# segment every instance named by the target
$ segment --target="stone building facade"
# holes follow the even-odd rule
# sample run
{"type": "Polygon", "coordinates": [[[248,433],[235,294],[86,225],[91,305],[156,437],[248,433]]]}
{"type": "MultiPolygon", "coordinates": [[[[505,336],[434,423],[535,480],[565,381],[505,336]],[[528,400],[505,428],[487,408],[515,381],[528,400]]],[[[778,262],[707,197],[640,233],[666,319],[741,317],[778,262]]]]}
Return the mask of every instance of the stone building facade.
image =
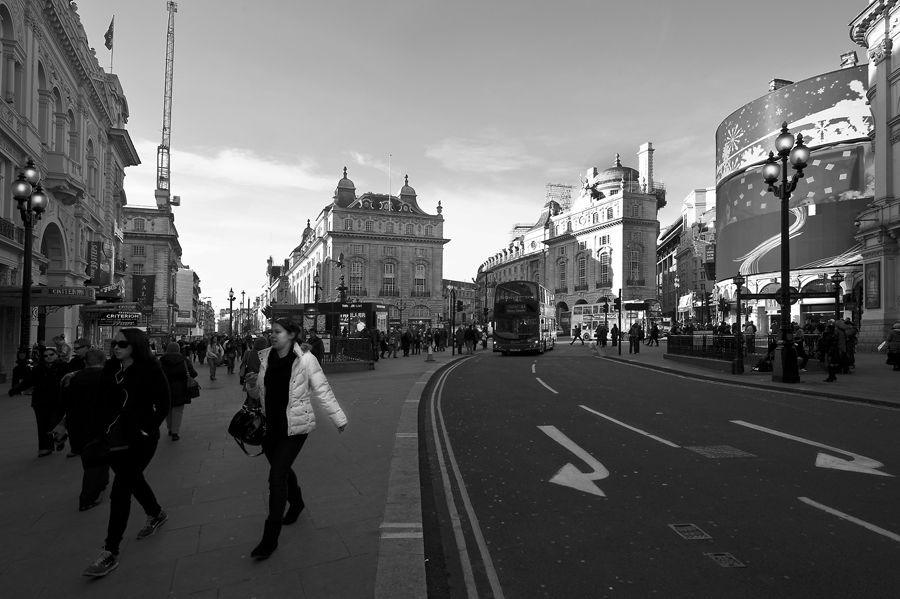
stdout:
{"type": "MultiPolygon", "coordinates": [[[[79,18],[76,4],[63,0],[49,0],[39,3],[5,0],[0,1],[0,38],[4,52],[0,65],[0,182],[0,286],[21,289],[23,256],[22,221],[9,188],[28,158],[33,159],[43,176],[42,184],[51,204],[34,229],[33,262],[32,285],[83,288],[87,285],[95,287],[97,297],[117,298],[121,295],[124,265],[121,255],[123,235],[117,223],[125,198],[123,184],[126,168],[141,163],[125,126],[130,112],[119,78],[102,70],[79,18]],[[93,267],[89,256],[96,248],[100,248],[93,267]]],[[[31,342],[64,334],[67,340],[96,333],[80,306],[45,306],[33,310],[31,342]]],[[[5,368],[14,360],[19,334],[21,290],[17,300],[5,302],[0,323],[0,355],[5,368]]]]}
{"type": "MultiPolygon", "coordinates": [[[[579,197],[566,210],[555,200],[548,201],[534,224],[516,224],[511,231],[509,245],[486,260],[479,269],[476,280],[490,289],[498,282],[513,280],[528,280],[538,282],[554,294],[559,322],[567,334],[566,316],[576,304],[593,303],[616,298],[657,302],[656,266],[656,245],[659,232],[658,211],[665,206],[665,186],[653,180],[653,144],[647,143],[639,147],[638,158],[641,171],[622,165],[618,153],[613,167],[601,171],[595,167],[587,170],[579,197]]],[[[489,294],[486,307],[491,308],[492,299],[489,294]]]]}
{"type": "Polygon", "coordinates": [[[868,101],[874,121],[874,200],[858,215],[856,223],[858,231],[856,238],[862,245],[864,314],[860,330],[861,349],[872,349],[884,339],[894,323],[900,321],[900,247],[897,242],[900,229],[900,150],[894,149],[900,140],[900,107],[897,102],[899,61],[893,58],[893,49],[900,31],[897,25],[900,9],[896,0],[871,2],[851,23],[850,38],[868,51],[868,101]]]}
{"type": "Polygon", "coordinates": [[[345,168],[331,202],[323,208],[314,221],[308,221],[299,244],[280,265],[270,258],[267,271],[268,285],[268,303],[291,304],[338,301],[342,274],[348,299],[359,302],[383,302],[390,305],[390,318],[399,317],[398,302],[403,304],[403,320],[437,323],[442,307],[443,246],[450,240],[444,238],[442,208],[439,201],[435,214],[428,214],[419,206],[416,192],[406,180],[398,196],[368,192],[357,196],[355,184],[349,179],[345,168]],[[318,273],[320,289],[316,290],[315,277],[318,273]]]}

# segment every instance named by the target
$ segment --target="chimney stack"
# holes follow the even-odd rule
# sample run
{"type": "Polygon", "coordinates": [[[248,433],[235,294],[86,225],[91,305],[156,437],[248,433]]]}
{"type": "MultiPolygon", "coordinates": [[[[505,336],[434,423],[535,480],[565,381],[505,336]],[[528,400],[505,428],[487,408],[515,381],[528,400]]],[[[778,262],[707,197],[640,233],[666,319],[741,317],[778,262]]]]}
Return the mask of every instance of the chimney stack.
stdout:
{"type": "Polygon", "coordinates": [[[783,79],[779,79],[775,78],[769,82],[769,92],[773,92],[786,86],[791,85],[795,82],[783,79]]]}
{"type": "Polygon", "coordinates": [[[654,149],[652,143],[648,142],[641,145],[639,149],[638,156],[639,160],[638,169],[641,179],[640,184],[646,183],[646,192],[651,194],[654,188],[653,182],[654,180],[654,164],[653,155],[654,149]]]}

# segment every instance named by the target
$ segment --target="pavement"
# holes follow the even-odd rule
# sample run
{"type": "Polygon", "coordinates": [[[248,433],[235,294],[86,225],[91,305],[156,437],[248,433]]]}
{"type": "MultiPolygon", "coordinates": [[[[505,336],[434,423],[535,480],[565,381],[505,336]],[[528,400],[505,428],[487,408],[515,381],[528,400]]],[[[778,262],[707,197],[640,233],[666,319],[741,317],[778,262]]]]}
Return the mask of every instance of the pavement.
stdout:
{"type": "Polygon", "coordinates": [[[900,407],[900,372],[893,371],[891,366],[885,365],[886,353],[865,353],[855,355],[856,366],[849,375],[837,374],[837,382],[831,383],[825,382],[827,372],[822,364],[812,361],[807,364],[808,372],[801,372],[801,383],[789,384],[772,381],[772,372],[755,372],[748,368],[740,375],[719,372],[665,359],[666,343],[663,339],[658,346],[641,345],[639,354],[629,354],[627,341],[621,348],[622,356],[618,355],[618,348],[608,345],[604,348],[597,348],[600,357],[699,379],[724,382],[770,390],[794,393],[825,398],[868,403],[892,407],[900,407]]]}
{"type": "MultiPolygon", "coordinates": [[[[135,501],[121,550],[119,568],[102,579],[81,576],[103,543],[109,514],[108,490],[101,505],[85,513],[77,510],[82,472],[79,458],[65,459],[65,451],[38,460],[30,396],[5,397],[9,384],[0,386],[5,411],[0,440],[0,588],[7,599],[98,598],[277,598],[401,599],[426,597],[418,470],[417,409],[426,384],[438,369],[454,361],[449,351],[434,354],[435,362],[425,362],[425,354],[378,361],[374,370],[330,375],[329,380],[350,422],[342,435],[317,408],[317,426],[294,465],[307,505],[297,524],[285,528],[273,557],[259,562],[248,556],[260,539],[267,510],[267,463],[264,457],[248,459],[226,433],[227,425],[244,400],[237,376],[220,372],[215,382],[200,368],[201,397],[185,408],[180,442],[163,437],[145,476],[170,517],[154,536],[137,543],[135,536],[146,518],[135,501]]],[[[884,354],[858,354],[855,374],[838,376],[838,383],[824,383],[825,372],[810,370],[796,386],[774,383],[770,373],[723,374],[663,359],[665,343],[658,347],[641,346],[641,353],[617,355],[616,347],[598,348],[600,357],[689,377],[834,399],[900,406],[900,375],[884,364],[884,354]]]]}
{"type": "Polygon", "coordinates": [[[80,573],[96,558],[104,540],[109,513],[108,490],[100,506],[86,512],[77,511],[82,472],[80,458],[66,459],[66,450],[38,459],[30,396],[7,397],[8,384],[0,386],[6,413],[0,428],[0,595],[7,599],[56,598],[196,598],[380,598],[425,597],[425,584],[415,418],[419,398],[434,371],[453,360],[449,349],[427,363],[425,354],[380,360],[373,371],[333,374],[328,379],[350,423],[342,435],[317,407],[317,426],[294,464],[307,506],[296,524],[284,528],[276,551],[269,560],[254,560],[248,555],[261,538],[268,500],[266,458],[247,458],[225,430],[244,399],[236,374],[228,375],[220,367],[216,381],[210,381],[206,368],[198,367],[201,396],[185,408],[180,441],[171,442],[162,426],[162,440],[145,476],[170,517],[154,536],[138,542],[135,537],[146,517],[135,501],[120,553],[120,566],[104,578],[86,578],[80,573]]]}

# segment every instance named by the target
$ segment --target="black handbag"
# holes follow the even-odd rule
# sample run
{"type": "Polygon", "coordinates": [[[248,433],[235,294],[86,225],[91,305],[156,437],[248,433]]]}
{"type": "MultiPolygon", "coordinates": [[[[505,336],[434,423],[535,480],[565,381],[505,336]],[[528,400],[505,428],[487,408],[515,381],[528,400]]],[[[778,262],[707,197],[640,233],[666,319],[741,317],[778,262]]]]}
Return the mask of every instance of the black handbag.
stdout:
{"type": "Polygon", "coordinates": [[[187,389],[189,398],[194,399],[199,398],[201,388],[198,382],[194,378],[190,376],[187,365],[186,360],[182,363],[184,364],[187,378],[187,389]]]}
{"type": "Polygon", "coordinates": [[[246,405],[244,405],[233,418],[228,428],[228,434],[234,437],[235,441],[246,455],[250,457],[257,457],[263,453],[262,448],[258,454],[251,454],[245,449],[245,445],[257,446],[261,446],[265,435],[266,425],[265,416],[260,406],[251,408],[246,405]]]}

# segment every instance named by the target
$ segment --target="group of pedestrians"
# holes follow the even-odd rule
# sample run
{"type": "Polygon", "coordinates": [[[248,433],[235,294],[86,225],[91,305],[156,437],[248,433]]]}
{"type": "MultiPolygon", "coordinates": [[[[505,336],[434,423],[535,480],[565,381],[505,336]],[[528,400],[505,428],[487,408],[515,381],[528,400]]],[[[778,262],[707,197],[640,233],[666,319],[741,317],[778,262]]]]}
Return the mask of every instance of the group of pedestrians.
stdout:
{"type": "MultiPolygon", "coordinates": [[[[196,343],[193,352],[184,352],[184,343],[170,341],[163,356],[157,359],[146,334],[138,328],[122,328],[113,338],[109,352],[91,346],[87,339],[76,339],[71,361],[61,361],[57,347],[44,347],[39,365],[9,391],[10,397],[29,389],[38,432],[39,458],[64,449],[67,438],[71,447],[70,457],[81,456],[83,477],[78,509],[83,512],[101,504],[101,494],[110,484],[110,469],[114,475],[109,496],[110,511],[105,540],[99,556],[82,574],[101,578],[119,566],[119,547],[125,533],[133,496],[146,514],[146,522],[137,534],[138,541],[152,536],[169,518],[143,474],[156,453],[164,420],[171,440],[178,442],[184,406],[191,402],[187,382],[197,376],[193,359],[221,355],[233,373],[235,360],[228,361],[228,350],[215,338],[206,339],[205,357],[196,343]]],[[[316,423],[310,400],[315,399],[342,433],[347,421],[322,371],[319,356],[315,355],[316,336],[312,333],[304,344],[301,328],[288,317],[274,322],[271,341],[261,337],[242,353],[241,376],[249,404],[258,404],[268,420],[262,448],[270,464],[269,485],[269,508],[262,539],[250,556],[264,560],[275,550],[282,526],[296,522],[305,505],[292,465],[316,423]]],[[[239,340],[228,340],[236,359],[243,343],[239,340]]]]}

